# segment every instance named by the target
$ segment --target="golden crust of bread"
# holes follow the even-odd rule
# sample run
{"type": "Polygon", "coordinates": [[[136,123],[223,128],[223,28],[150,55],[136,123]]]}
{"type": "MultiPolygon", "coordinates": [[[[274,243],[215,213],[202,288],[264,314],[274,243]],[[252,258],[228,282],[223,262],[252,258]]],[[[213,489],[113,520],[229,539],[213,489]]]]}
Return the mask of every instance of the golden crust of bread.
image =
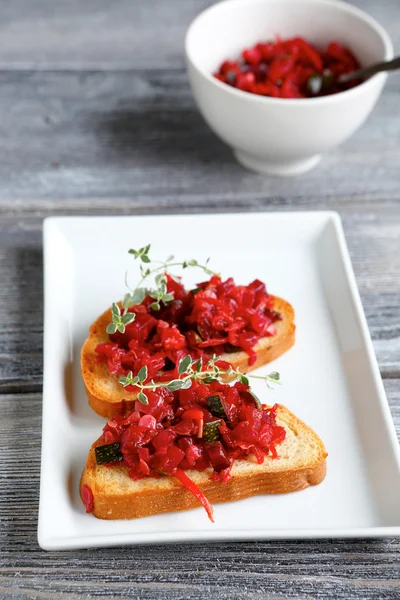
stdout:
{"type": "MultiPolygon", "coordinates": [[[[96,362],[97,355],[95,349],[98,344],[110,341],[105,329],[111,320],[111,309],[109,308],[91,325],[88,337],[83,346],[81,354],[81,371],[90,405],[96,413],[109,419],[118,414],[124,414],[132,408],[139,392],[127,392],[123,386],[118,383],[118,377],[110,374],[106,364],[96,362]]],[[[277,332],[275,336],[261,338],[254,347],[258,357],[254,365],[248,366],[248,354],[243,351],[223,354],[222,358],[231,363],[233,367],[245,372],[250,371],[270,362],[285,352],[293,346],[295,339],[294,311],[291,305],[280,297],[274,297],[274,310],[278,311],[284,318],[280,321],[276,322],[277,332]]]]}
{"type": "MultiPolygon", "coordinates": [[[[251,459],[236,461],[232,469],[232,478],[225,484],[211,481],[209,468],[205,472],[187,471],[187,475],[202,489],[211,503],[220,503],[243,499],[254,495],[290,493],[301,490],[311,485],[318,485],[325,478],[327,453],[323,443],[313,430],[306,425],[285,407],[279,405],[277,422],[285,428],[287,433],[285,441],[277,447],[279,459],[266,458],[261,466],[251,459]]],[[[172,512],[200,507],[198,500],[173,477],[146,478],[134,482],[129,476],[125,468],[120,466],[110,467],[96,465],[94,450],[96,446],[104,444],[100,437],[90,449],[86,465],[81,478],[81,486],[86,485],[92,490],[94,501],[94,516],[101,519],[130,519],[168,512],[172,512]]]]}

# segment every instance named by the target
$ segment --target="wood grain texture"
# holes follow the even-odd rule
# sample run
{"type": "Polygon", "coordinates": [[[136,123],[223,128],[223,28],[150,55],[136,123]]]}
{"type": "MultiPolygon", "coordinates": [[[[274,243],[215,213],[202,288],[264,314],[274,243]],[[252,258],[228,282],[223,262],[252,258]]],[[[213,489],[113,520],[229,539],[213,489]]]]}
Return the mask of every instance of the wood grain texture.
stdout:
{"type": "Polygon", "coordinates": [[[22,0],[16,0],[10,3],[2,2],[0,33],[0,68],[25,69],[119,69],[183,66],[184,62],[182,52],[185,31],[193,18],[202,10],[212,4],[212,0],[189,0],[175,4],[161,0],[115,0],[111,4],[105,0],[88,0],[82,4],[79,0],[57,3],[50,0],[33,0],[27,3],[22,0]]]}
{"type": "MultiPolygon", "coordinates": [[[[185,73],[182,49],[185,30],[190,20],[212,0],[114,0],[54,2],[50,0],[0,0],[0,486],[0,600],[126,598],[157,600],[243,599],[359,600],[400,600],[400,540],[377,540],[229,543],[123,548],[54,553],[40,551],[36,538],[40,467],[43,284],[41,228],[43,217],[55,214],[133,214],[190,212],[335,209],[341,214],[350,253],[397,431],[400,437],[400,165],[399,73],[392,74],[377,106],[367,123],[343,146],[325,157],[318,169],[295,179],[268,178],[247,172],[235,163],[229,150],[213,136],[195,109],[185,73]]],[[[371,13],[388,29],[398,53],[400,46],[400,13],[398,0],[354,0],[357,5],[371,13]]]]}
{"type": "MultiPolygon", "coordinates": [[[[213,0],[187,0],[178,2],[161,0],[115,0],[111,3],[106,0],[87,0],[83,3],[78,0],[69,0],[65,2],[55,2],[51,0],[15,0],[8,2],[1,2],[0,41],[0,69],[50,69],[75,70],[92,69],[171,68],[184,66],[183,49],[185,32],[190,22],[201,10],[213,4],[213,0]]],[[[381,22],[388,30],[394,41],[398,43],[400,39],[398,0],[352,0],[354,4],[367,11],[381,22]]]]}
{"type": "Polygon", "coordinates": [[[324,157],[317,168],[299,178],[270,178],[254,174],[237,165],[229,148],[217,139],[203,121],[194,105],[184,69],[122,72],[0,72],[0,113],[3,117],[0,127],[0,212],[41,209],[60,212],[111,208],[110,198],[115,199],[115,209],[128,210],[138,206],[148,210],[172,206],[202,210],[210,206],[235,209],[282,207],[336,206],[345,210],[348,200],[362,211],[365,204],[394,205],[399,203],[398,168],[400,161],[400,121],[397,117],[400,88],[400,73],[393,73],[377,106],[366,124],[347,142],[324,157]]]}

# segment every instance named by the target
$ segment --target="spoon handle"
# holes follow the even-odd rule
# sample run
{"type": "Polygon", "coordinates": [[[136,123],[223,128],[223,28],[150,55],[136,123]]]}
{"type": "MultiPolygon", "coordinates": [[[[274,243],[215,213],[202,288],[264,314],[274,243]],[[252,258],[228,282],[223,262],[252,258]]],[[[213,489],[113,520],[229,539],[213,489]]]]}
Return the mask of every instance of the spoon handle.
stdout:
{"type": "Polygon", "coordinates": [[[372,66],[364,68],[345,74],[339,76],[338,80],[340,83],[344,83],[350,81],[354,79],[366,79],[379,72],[395,70],[400,68],[400,56],[390,61],[386,61],[372,65],[372,66]]]}

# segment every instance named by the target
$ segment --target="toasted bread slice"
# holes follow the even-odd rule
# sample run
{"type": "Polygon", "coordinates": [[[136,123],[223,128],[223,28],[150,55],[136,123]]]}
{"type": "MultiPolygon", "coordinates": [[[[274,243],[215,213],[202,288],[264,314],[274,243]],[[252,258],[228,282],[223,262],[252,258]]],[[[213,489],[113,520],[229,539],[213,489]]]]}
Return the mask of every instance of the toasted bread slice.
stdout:
{"type": "MultiPolygon", "coordinates": [[[[109,338],[105,328],[111,320],[111,309],[107,309],[90,327],[89,335],[83,346],[81,356],[81,369],[90,405],[96,413],[109,419],[118,414],[124,414],[131,410],[139,392],[127,392],[123,386],[118,382],[118,377],[110,374],[106,364],[96,362],[97,355],[95,349],[98,344],[108,342],[109,338]]],[[[293,346],[295,337],[294,311],[291,305],[281,298],[275,297],[274,302],[274,309],[282,314],[282,320],[276,322],[277,332],[275,336],[261,338],[254,347],[258,357],[254,365],[248,366],[248,354],[243,351],[223,354],[222,358],[232,364],[233,367],[245,372],[255,369],[275,359],[293,346]]]]}
{"type": "MultiPolygon", "coordinates": [[[[276,422],[286,428],[286,440],[277,447],[279,458],[266,457],[263,464],[257,464],[254,459],[236,461],[231,469],[232,478],[225,484],[213,482],[210,476],[211,469],[201,472],[189,469],[186,473],[202,490],[212,504],[232,501],[262,494],[278,494],[299,491],[311,485],[318,485],[325,478],[327,454],[323,443],[313,430],[306,425],[285,407],[279,406],[276,422]]],[[[159,478],[150,477],[135,481],[130,478],[125,467],[121,466],[109,467],[96,465],[94,447],[104,444],[101,437],[92,446],[81,479],[81,486],[86,485],[92,490],[94,501],[94,516],[103,519],[132,519],[156,514],[190,509],[200,506],[197,499],[173,477],[165,475],[159,478]]]]}

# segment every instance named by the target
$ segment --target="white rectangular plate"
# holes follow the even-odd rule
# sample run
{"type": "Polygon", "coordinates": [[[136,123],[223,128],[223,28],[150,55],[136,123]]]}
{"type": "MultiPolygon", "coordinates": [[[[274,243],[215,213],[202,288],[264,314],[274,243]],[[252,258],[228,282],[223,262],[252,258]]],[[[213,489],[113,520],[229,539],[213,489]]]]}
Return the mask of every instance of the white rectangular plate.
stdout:
{"type": "MultiPolygon", "coordinates": [[[[41,484],[38,537],[41,547],[48,550],[180,541],[379,536],[400,535],[400,465],[399,448],[351,266],[339,217],[331,212],[304,213],[244,214],[141,217],[81,217],[49,218],[44,226],[45,306],[43,420],[41,484]],[[181,259],[194,258],[203,261],[212,256],[211,265],[225,277],[233,276],[238,283],[246,284],[257,277],[266,282],[269,291],[290,301],[296,310],[297,337],[294,348],[274,362],[273,369],[280,371],[283,384],[278,391],[270,391],[262,384],[254,384],[255,392],[268,403],[281,402],[314,429],[324,441],[329,454],[326,480],[318,486],[288,495],[262,496],[215,506],[215,524],[210,523],[203,508],[127,521],[102,521],[86,514],[79,497],[79,480],[91,444],[100,434],[104,421],[89,408],[80,372],[80,351],[91,321],[125,293],[124,274],[129,268],[131,284],[138,278],[137,265],[126,250],[150,243],[152,257],[163,259],[172,253],[181,259]]],[[[187,284],[193,284],[203,276],[194,269],[187,271],[187,284]]],[[[266,366],[259,372],[268,372],[272,367],[266,366]]]]}

